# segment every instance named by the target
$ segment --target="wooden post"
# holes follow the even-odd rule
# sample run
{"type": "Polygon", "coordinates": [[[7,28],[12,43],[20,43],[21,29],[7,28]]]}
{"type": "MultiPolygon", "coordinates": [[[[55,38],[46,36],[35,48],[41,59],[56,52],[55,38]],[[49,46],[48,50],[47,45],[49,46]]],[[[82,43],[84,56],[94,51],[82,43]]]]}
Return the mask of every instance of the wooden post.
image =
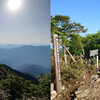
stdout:
{"type": "Polygon", "coordinates": [[[60,65],[59,53],[59,49],[58,36],[57,34],[53,34],[53,41],[54,55],[54,59],[55,65],[55,69],[56,83],[56,91],[58,95],[61,91],[61,78],[60,65]]]}
{"type": "Polygon", "coordinates": [[[97,69],[98,67],[98,54],[97,56],[97,69]]]}
{"type": "Polygon", "coordinates": [[[85,51],[83,46],[82,45],[83,56],[85,56],[85,51]]]}
{"type": "Polygon", "coordinates": [[[65,63],[67,66],[67,57],[65,48],[63,46],[64,58],[65,63]]]}
{"type": "Polygon", "coordinates": [[[59,42],[65,49],[68,53],[72,59],[74,63],[75,61],[76,63],[76,61],[69,51],[65,46],[66,45],[64,45],[60,42],[59,42]]]}

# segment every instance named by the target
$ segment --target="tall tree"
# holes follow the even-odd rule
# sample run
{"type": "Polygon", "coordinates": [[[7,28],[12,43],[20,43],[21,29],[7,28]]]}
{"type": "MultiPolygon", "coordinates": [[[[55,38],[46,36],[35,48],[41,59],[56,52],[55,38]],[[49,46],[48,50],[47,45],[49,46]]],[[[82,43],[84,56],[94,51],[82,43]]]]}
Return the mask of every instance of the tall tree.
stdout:
{"type": "MultiPolygon", "coordinates": [[[[68,45],[68,39],[67,41],[68,33],[64,31],[65,29],[63,27],[66,22],[67,24],[70,28],[69,22],[69,18],[70,20],[69,16],[56,15],[55,17],[52,17],[51,22],[51,32],[54,34],[58,34],[59,36],[60,41],[61,40],[64,45],[68,45]]],[[[63,47],[64,55],[64,60],[67,65],[66,53],[65,49],[63,47]]]]}
{"type": "MultiPolygon", "coordinates": [[[[83,26],[79,23],[73,22],[71,21],[69,16],[57,15],[56,15],[53,17],[52,15],[51,20],[51,33],[54,34],[58,34],[59,38],[60,41],[67,47],[69,47],[69,41],[71,38],[71,34],[79,34],[81,32],[85,32],[88,30],[83,27],[85,26],[83,26]]],[[[64,53],[64,59],[67,64],[66,57],[66,53],[64,48],[63,47],[64,53]]]]}
{"type": "Polygon", "coordinates": [[[69,44],[69,51],[73,54],[79,55],[82,54],[82,46],[81,39],[82,37],[78,34],[71,34],[70,36],[71,38],[69,44]]]}

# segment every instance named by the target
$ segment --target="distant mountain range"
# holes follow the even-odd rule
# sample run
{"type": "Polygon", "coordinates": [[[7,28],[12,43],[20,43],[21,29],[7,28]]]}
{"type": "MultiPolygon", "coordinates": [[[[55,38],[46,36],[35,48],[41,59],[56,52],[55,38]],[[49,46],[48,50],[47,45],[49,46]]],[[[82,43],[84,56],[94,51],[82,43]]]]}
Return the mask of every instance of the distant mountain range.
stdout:
{"type": "Polygon", "coordinates": [[[8,45],[10,46],[6,45],[4,46],[2,45],[0,49],[0,62],[1,64],[5,64],[12,67],[14,69],[16,69],[20,71],[25,72],[32,75],[37,75],[37,73],[39,74],[41,72],[46,73],[50,72],[50,46],[40,46],[24,45],[8,45]]]}
{"type": "Polygon", "coordinates": [[[31,76],[27,74],[22,73],[19,71],[15,70],[8,66],[3,64],[0,64],[0,80],[9,78],[10,76],[14,76],[21,77],[27,80],[30,80],[35,84],[39,83],[38,82],[38,80],[34,77],[31,76]]]}
{"type": "Polygon", "coordinates": [[[24,46],[23,44],[18,45],[16,44],[0,44],[0,48],[5,49],[11,49],[12,48],[24,46]]]}
{"type": "Polygon", "coordinates": [[[32,76],[37,76],[41,74],[39,73],[46,73],[44,74],[50,73],[50,68],[45,68],[41,66],[37,65],[33,65],[25,64],[24,65],[17,67],[16,70],[18,70],[24,73],[30,74],[32,76]]]}

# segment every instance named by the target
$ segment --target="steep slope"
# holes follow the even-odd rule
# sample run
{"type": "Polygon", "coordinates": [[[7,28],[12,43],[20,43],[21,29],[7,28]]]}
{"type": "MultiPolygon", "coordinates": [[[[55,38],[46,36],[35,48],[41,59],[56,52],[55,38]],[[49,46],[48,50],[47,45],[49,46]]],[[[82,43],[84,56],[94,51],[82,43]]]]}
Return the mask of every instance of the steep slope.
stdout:
{"type": "Polygon", "coordinates": [[[31,76],[27,74],[22,73],[19,71],[13,69],[8,66],[4,65],[5,64],[0,64],[0,80],[5,79],[10,76],[16,76],[21,77],[27,80],[31,80],[34,84],[38,84],[38,80],[34,77],[31,76]]]}
{"type": "Polygon", "coordinates": [[[29,75],[22,73],[18,71],[14,70],[8,66],[4,65],[5,64],[0,64],[0,100],[36,100],[34,99],[39,100],[44,100],[45,97],[45,100],[49,100],[50,94],[49,92],[50,88],[50,74],[40,77],[42,76],[40,76],[38,81],[35,77],[32,77],[29,75]]]}

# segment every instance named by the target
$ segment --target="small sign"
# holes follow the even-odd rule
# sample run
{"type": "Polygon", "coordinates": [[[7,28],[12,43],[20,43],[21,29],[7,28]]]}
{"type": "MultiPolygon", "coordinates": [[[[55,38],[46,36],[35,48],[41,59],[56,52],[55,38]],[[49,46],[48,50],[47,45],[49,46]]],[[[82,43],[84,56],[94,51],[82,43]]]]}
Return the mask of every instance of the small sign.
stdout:
{"type": "Polygon", "coordinates": [[[91,50],[90,53],[90,57],[93,56],[98,55],[98,49],[94,50],[91,50]]]}

